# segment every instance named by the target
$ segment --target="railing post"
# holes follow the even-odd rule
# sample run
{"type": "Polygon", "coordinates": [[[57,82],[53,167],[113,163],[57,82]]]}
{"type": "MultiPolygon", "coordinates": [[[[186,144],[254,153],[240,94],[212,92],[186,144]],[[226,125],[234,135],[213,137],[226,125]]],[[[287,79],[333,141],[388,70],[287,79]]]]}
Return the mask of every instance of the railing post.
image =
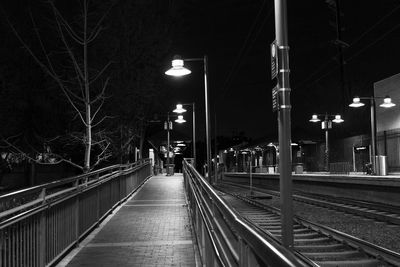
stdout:
{"type": "Polygon", "coordinates": [[[99,224],[100,214],[100,187],[102,186],[97,186],[96,189],[96,212],[97,224],[99,224]]]}
{"type": "MultiPolygon", "coordinates": [[[[39,254],[39,266],[45,266],[46,250],[46,210],[44,210],[40,212],[39,231],[39,250],[38,248],[39,254]]],[[[47,189],[43,188],[38,198],[42,200],[42,204],[45,204],[46,200],[46,190],[47,189]]]]}
{"type": "Polygon", "coordinates": [[[1,253],[3,251],[5,251],[4,246],[5,239],[4,238],[4,230],[0,230],[0,261],[0,266],[4,266],[2,265],[5,264],[5,252],[4,255],[4,259],[3,257],[3,253],[1,253]]]}
{"type": "Polygon", "coordinates": [[[46,210],[43,210],[40,214],[39,236],[39,266],[43,267],[45,266],[46,250],[46,210]]]}
{"type": "Polygon", "coordinates": [[[46,200],[46,188],[43,188],[39,196],[39,199],[42,199],[42,203],[44,204],[46,200]]]}
{"type": "Polygon", "coordinates": [[[246,242],[240,237],[238,239],[240,252],[240,256],[239,254],[240,259],[239,266],[248,267],[258,266],[259,265],[254,255],[254,254],[246,242]]]}
{"type": "Polygon", "coordinates": [[[78,245],[79,237],[79,202],[80,191],[79,186],[79,180],[76,180],[75,182],[75,186],[78,193],[76,196],[75,203],[75,237],[76,245],[78,245]]]}

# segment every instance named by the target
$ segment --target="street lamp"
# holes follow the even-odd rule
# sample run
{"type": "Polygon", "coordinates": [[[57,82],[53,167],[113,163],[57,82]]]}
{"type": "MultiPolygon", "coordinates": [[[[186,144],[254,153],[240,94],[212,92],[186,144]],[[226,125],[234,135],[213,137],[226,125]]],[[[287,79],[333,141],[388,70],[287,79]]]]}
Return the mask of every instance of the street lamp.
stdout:
{"type": "Polygon", "coordinates": [[[183,115],[178,115],[178,117],[175,121],[175,122],[179,123],[183,123],[187,121],[183,118],[183,115]]]}
{"type": "Polygon", "coordinates": [[[167,117],[167,121],[164,122],[164,130],[167,130],[167,152],[166,169],[166,175],[168,176],[170,173],[169,169],[170,167],[170,130],[174,129],[173,128],[173,124],[170,120],[170,117],[168,112],[167,117]]]}
{"type": "Polygon", "coordinates": [[[321,123],[321,128],[325,130],[325,171],[329,171],[329,136],[328,132],[332,127],[332,122],[337,123],[341,123],[345,121],[341,118],[341,115],[335,114],[337,115],[319,114],[313,114],[310,120],[308,121],[315,123],[320,121],[322,120],[318,117],[323,115],[324,119],[321,123]]]}
{"type": "Polygon", "coordinates": [[[212,182],[210,174],[211,172],[211,137],[209,125],[210,119],[209,109],[208,92],[208,58],[205,54],[202,58],[193,58],[183,59],[179,56],[175,55],[172,61],[172,68],[165,72],[166,75],[175,76],[177,77],[187,75],[191,73],[191,71],[184,67],[184,62],[195,61],[203,61],[204,73],[205,104],[206,126],[206,144],[207,150],[206,148],[207,158],[207,167],[208,179],[210,183],[212,182]]]}
{"type": "Polygon", "coordinates": [[[355,108],[361,107],[365,105],[361,100],[369,100],[370,102],[370,107],[371,135],[371,158],[370,160],[372,164],[373,168],[373,172],[376,173],[376,165],[375,158],[377,149],[376,140],[376,126],[375,105],[375,100],[378,99],[383,99],[383,103],[378,106],[385,108],[390,108],[395,106],[397,104],[394,104],[389,96],[381,97],[360,97],[356,96],[353,98],[353,102],[348,106],[355,108]]]}
{"type": "MultiPolygon", "coordinates": [[[[171,120],[170,122],[170,115],[168,111],[167,116],[167,121],[164,122],[164,130],[167,130],[167,157],[166,164],[167,174],[165,175],[169,176],[170,174],[169,167],[170,169],[170,130],[174,129],[173,128],[173,124],[171,120]]],[[[179,115],[175,122],[180,123],[182,123],[187,122],[185,121],[182,115],[179,115]]]]}
{"type": "Polygon", "coordinates": [[[183,107],[184,105],[188,105],[192,106],[193,123],[192,126],[193,130],[192,134],[193,150],[192,148],[193,164],[194,168],[196,165],[196,143],[195,124],[195,103],[192,103],[188,104],[177,104],[175,109],[172,111],[179,114],[181,114],[187,111],[183,107]]]}

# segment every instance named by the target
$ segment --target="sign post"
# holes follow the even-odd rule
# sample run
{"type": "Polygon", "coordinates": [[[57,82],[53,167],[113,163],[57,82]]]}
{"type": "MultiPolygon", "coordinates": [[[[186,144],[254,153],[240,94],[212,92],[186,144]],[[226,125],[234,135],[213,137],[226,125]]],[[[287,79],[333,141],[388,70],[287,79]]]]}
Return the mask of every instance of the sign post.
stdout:
{"type": "Polygon", "coordinates": [[[274,0],[275,6],[275,18],[276,48],[275,53],[277,57],[277,91],[278,112],[279,140],[280,159],[279,163],[280,177],[280,188],[282,236],[282,242],[283,246],[289,249],[293,248],[294,239],[293,232],[293,214],[292,191],[292,174],[291,151],[291,122],[290,85],[289,76],[290,72],[289,65],[289,52],[287,26],[287,7],[286,0],[274,0]]]}

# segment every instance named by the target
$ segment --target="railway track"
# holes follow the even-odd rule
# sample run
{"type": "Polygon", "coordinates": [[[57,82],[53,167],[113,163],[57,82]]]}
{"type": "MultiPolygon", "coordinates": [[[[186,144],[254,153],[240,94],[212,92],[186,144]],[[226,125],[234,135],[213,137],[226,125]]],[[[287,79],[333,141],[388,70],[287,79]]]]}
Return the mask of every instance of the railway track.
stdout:
{"type": "MultiPolygon", "coordinates": [[[[293,200],[308,204],[331,209],[367,218],[377,221],[391,224],[400,225],[400,207],[385,205],[378,203],[360,201],[344,198],[339,198],[316,194],[308,194],[296,192],[293,196],[293,200]]],[[[279,191],[270,190],[259,188],[255,188],[252,190],[278,197],[280,196],[279,191]]],[[[225,184],[242,188],[247,188],[249,186],[230,183],[225,184]]]]}
{"type": "MultiPolygon", "coordinates": [[[[300,257],[308,259],[315,263],[316,266],[377,266],[400,266],[400,254],[375,245],[325,226],[294,216],[294,251],[300,257]]],[[[230,187],[225,186],[216,188],[221,192],[222,197],[245,218],[252,224],[280,242],[281,236],[281,222],[279,209],[266,205],[253,196],[243,194],[244,190],[240,190],[230,187]]]]}

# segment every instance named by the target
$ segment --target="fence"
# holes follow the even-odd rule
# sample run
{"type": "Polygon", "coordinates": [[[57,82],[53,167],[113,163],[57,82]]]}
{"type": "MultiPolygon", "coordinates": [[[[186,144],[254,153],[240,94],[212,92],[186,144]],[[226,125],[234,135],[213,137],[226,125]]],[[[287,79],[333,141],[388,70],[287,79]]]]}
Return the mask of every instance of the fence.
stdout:
{"type": "Polygon", "coordinates": [[[185,160],[183,166],[186,193],[189,201],[189,206],[202,262],[204,266],[279,266],[283,267],[292,266],[309,266],[304,262],[299,260],[293,256],[293,254],[284,248],[272,237],[268,236],[260,230],[252,226],[244,219],[234,211],[219,197],[215,191],[193,167],[190,163],[190,160],[185,160]]]}
{"type": "Polygon", "coordinates": [[[86,174],[34,187],[0,196],[0,267],[7,266],[12,267],[27,266],[38,267],[52,265],[74,246],[118,205],[140,186],[151,174],[151,165],[149,160],[144,160],[134,164],[126,165],[116,165],[86,174]]]}
{"type": "Polygon", "coordinates": [[[352,169],[350,162],[337,162],[333,163],[330,163],[329,168],[329,172],[332,174],[349,174],[352,169]]]}

